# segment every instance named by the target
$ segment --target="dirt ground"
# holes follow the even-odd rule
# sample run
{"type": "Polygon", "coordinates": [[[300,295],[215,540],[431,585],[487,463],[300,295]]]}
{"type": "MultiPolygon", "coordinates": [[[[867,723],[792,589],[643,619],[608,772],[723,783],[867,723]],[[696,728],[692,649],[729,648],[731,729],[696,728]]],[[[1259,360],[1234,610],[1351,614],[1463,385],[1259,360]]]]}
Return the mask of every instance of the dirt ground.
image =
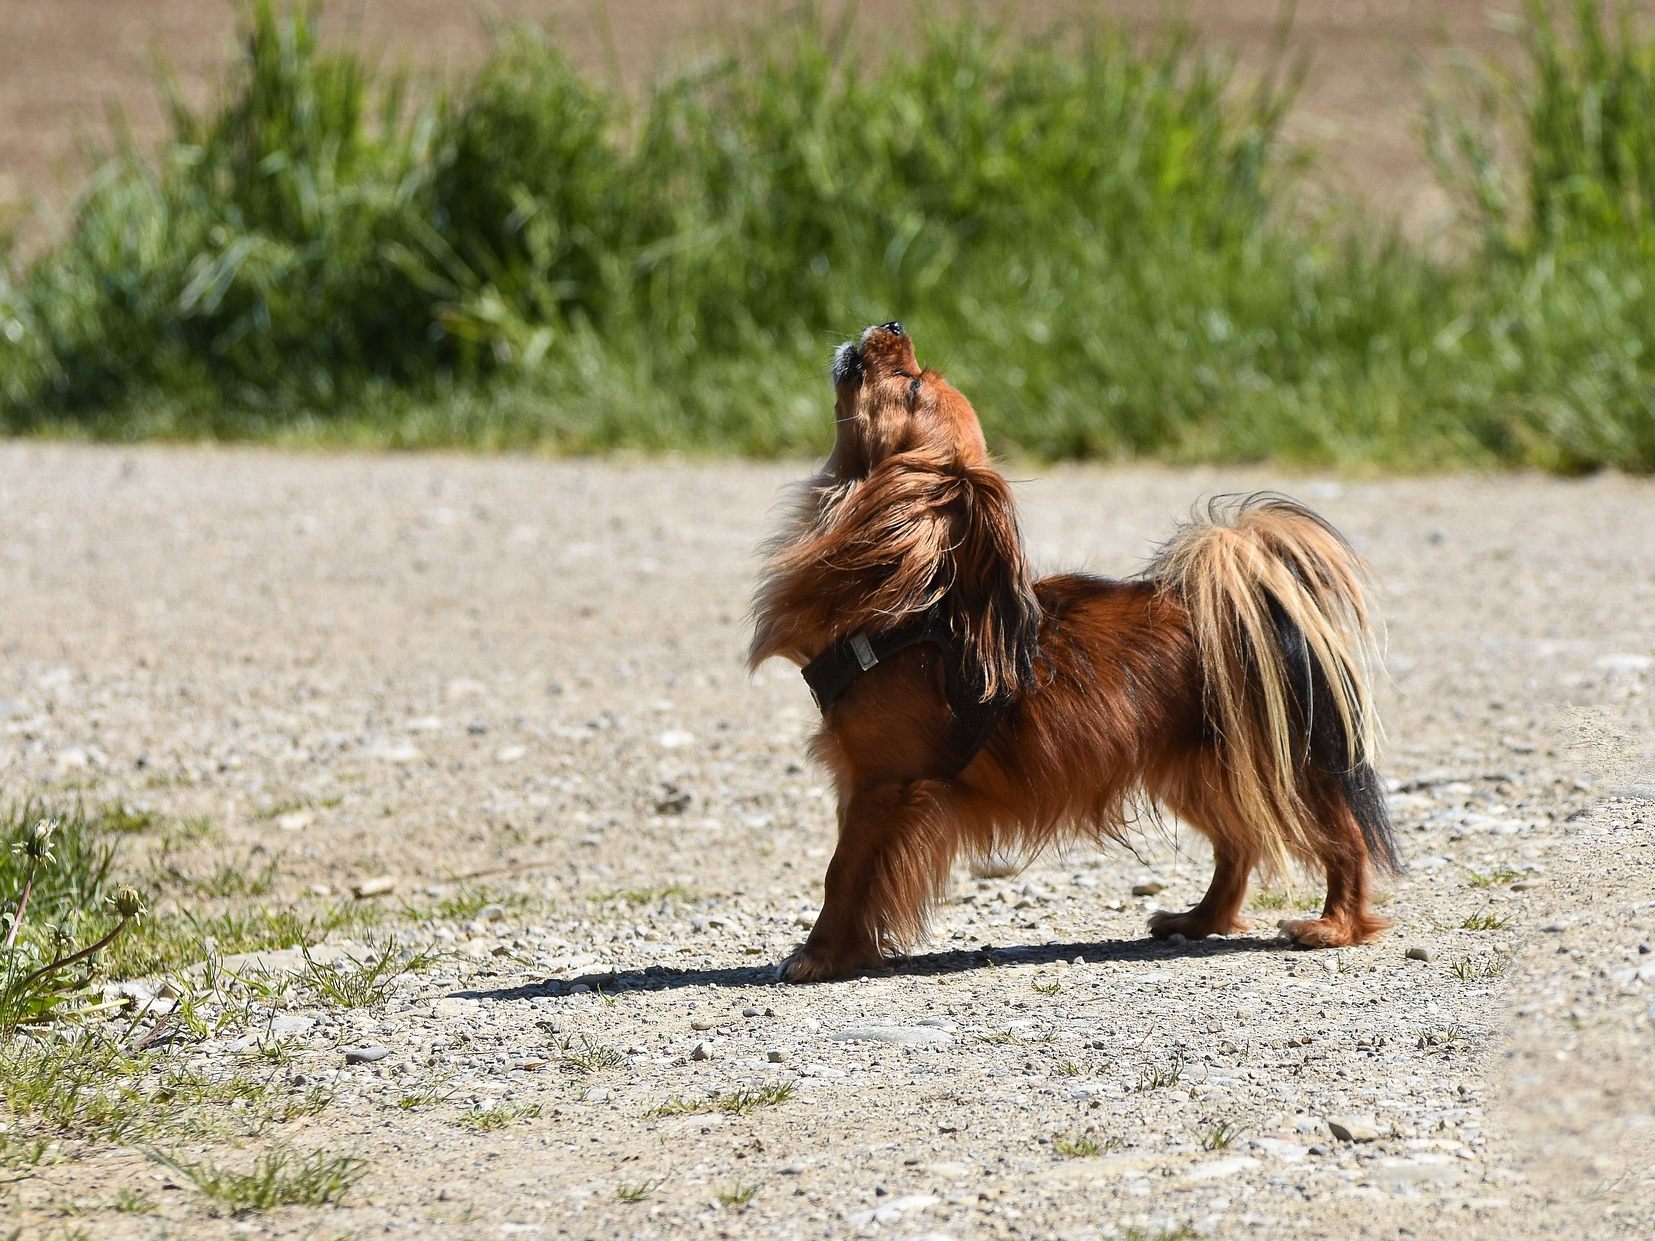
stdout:
{"type": "MultiPolygon", "coordinates": [[[[157,60],[174,67],[188,99],[207,98],[234,48],[232,5],[226,0],[148,0],[142,4],[112,4],[107,0],[8,0],[0,9],[0,225],[6,207],[39,199],[60,210],[84,179],[83,139],[106,135],[108,108],[118,105],[142,140],[161,134],[164,120],[153,78],[157,60]]],[[[1432,180],[1419,137],[1424,96],[1411,61],[1434,67],[1470,58],[1509,57],[1511,0],[1299,0],[1288,48],[1310,57],[1310,74],[1289,129],[1326,156],[1333,186],[1369,200],[1425,237],[1441,225],[1444,203],[1432,180]]],[[[437,0],[334,0],[325,7],[329,26],[376,53],[386,65],[407,65],[420,73],[454,76],[485,53],[488,43],[484,16],[550,22],[594,71],[636,83],[660,64],[686,64],[703,48],[746,24],[799,10],[793,0],[505,0],[482,6],[437,0]]],[[[1274,60],[1280,0],[1195,0],[1173,7],[1156,0],[1028,0],[1016,5],[982,4],[1032,28],[1091,7],[1108,11],[1137,26],[1156,22],[1168,11],[1184,11],[1211,46],[1238,55],[1247,72],[1257,72],[1274,60]]],[[[862,21],[869,30],[901,26],[921,5],[909,0],[862,6],[862,21]]],[[[844,0],[828,0],[826,12],[843,11],[844,0]]]]}
{"type": "MultiPolygon", "coordinates": [[[[1176,946],[1143,937],[1149,911],[1193,902],[1208,874],[1199,841],[1146,828],[1135,849],[1077,850],[995,878],[962,873],[918,956],[878,976],[797,989],[772,982],[772,968],[809,925],[833,836],[822,777],[802,758],[814,708],[791,668],[741,669],[756,547],[796,466],[634,464],[9,444],[0,456],[0,787],[215,823],[199,853],[274,875],[265,903],[329,901],[374,876],[395,882],[387,906],[486,884],[499,902],[461,914],[391,917],[401,936],[453,951],[374,1008],[336,1009],[303,992],[168,1057],[207,1077],[232,1071],[282,1032],[271,1088],[331,1099],[315,1114],[173,1150],[241,1167],[272,1145],[361,1156],[365,1177],[339,1207],[287,1207],[234,1225],[267,1236],[1164,1237],[1647,1237],[1654,1234],[1655,816],[1650,695],[1655,662],[1655,484],[1622,478],[1461,477],[1361,482],[1224,470],[1015,470],[1030,545],[1040,565],[1128,574],[1199,495],[1269,485],[1297,494],[1337,522],[1378,567],[1389,628],[1386,776],[1408,866],[1382,906],[1397,925],[1373,946],[1315,954],[1273,940],[1274,918],[1315,891],[1260,896],[1254,935],[1176,946]],[[345,1048],[383,1047],[377,1063],[347,1064],[345,1048]]],[[[7,1174],[0,1213],[38,1235],[218,1237],[231,1223],[143,1148],[91,1142],[7,1174]]]]}

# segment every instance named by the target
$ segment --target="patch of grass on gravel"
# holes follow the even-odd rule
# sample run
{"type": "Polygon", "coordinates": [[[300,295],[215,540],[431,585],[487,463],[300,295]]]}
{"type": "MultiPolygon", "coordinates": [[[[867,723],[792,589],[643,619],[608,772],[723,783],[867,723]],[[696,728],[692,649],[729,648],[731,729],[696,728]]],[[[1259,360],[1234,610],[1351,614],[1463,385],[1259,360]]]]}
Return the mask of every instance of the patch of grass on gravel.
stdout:
{"type": "Polygon", "coordinates": [[[1240,1124],[1228,1121],[1218,1121],[1196,1133],[1197,1140],[1202,1149],[1209,1152],[1229,1149],[1242,1134],[1244,1130],[1240,1124]]]}
{"type": "Polygon", "coordinates": [[[1151,1065],[1140,1071],[1134,1088],[1136,1092],[1142,1093],[1175,1086],[1180,1082],[1185,1064],[1185,1059],[1182,1052],[1175,1052],[1171,1060],[1165,1065],[1151,1065]]]}
{"type": "Polygon", "coordinates": [[[415,1111],[444,1102],[451,1098],[457,1088],[445,1079],[437,1082],[421,1084],[412,1091],[402,1095],[396,1100],[396,1108],[405,1111],[415,1111]]]}
{"type": "Polygon", "coordinates": [[[126,803],[112,801],[106,803],[100,808],[97,817],[103,829],[110,832],[125,834],[136,834],[146,832],[160,823],[160,818],[151,811],[126,803]]]}
{"type": "Polygon", "coordinates": [[[1458,959],[1450,966],[1450,972],[1461,981],[1486,981],[1501,978],[1506,974],[1512,959],[1511,953],[1504,951],[1497,951],[1486,956],[1474,957],[1469,956],[1458,959]]]}
{"type": "Polygon", "coordinates": [[[470,921],[489,905],[498,905],[509,911],[521,910],[528,905],[528,898],[522,894],[498,889],[486,885],[464,886],[437,899],[428,908],[420,909],[410,906],[404,912],[419,920],[433,919],[460,922],[470,921]]]}
{"type": "Polygon", "coordinates": [[[1509,916],[1496,914],[1490,911],[1482,911],[1467,916],[1460,924],[1460,929],[1479,932],[1503,929],[1510,921],[1509,916]]]}
{"type": "Polygon", "coordinates": [[[620,902],[636,906],[659,905],[672,901],[685,901],[697,899],[699,893],[692,887],[674,882],[655,886],[608,890],[594,893],[589,898],[596,902],[603,903],[620,902]]]}
{"type": "Polygon", "coordinates": [[[647,1200],[665,1183],[665,1177],[652,1180],[633,1183],[622,1182],[616,1186],[616,1199],[624,1203],[635,1203],[647,1200]]]}
{"type": "Polygon", "coordinates": [[[141,1192],[128,1188],[122,1188],[116,1195],[109,1207],[113,1212],[123,1214],[150,1214],[156,1210],[154,1201],[141,1192]]]}
{"type": "Polygon", "coordinates": [[[192,1163],[157,1153],[153,1157],[191,1182],[202,1193],[233,1216],[237,1216],[270,1210],[282,1206],[317,1206],[337,1204],[366,1173],[366,1161],[352,1156],[334,1156],[320,1150],[305,1154],[278,1147],[261,1154],[247,1172],[236,1172],[207,1161],[192,1163]]]}
{"type": "Polygon", "coordinates": [[[407,973],[421,970],[447,954],[434,946],[412,951],[404,949],[393,936],[367,957],[346,956],[341,961],[325,963],[315,960],[306,949],[303,954],[304,966],[299,976],[300,983],[325,1005],[341,1008],[373,1007],[385,1001],[397,980],[407,973]]]}
{"type": "Polygon", "coordinates": [[[752,1203],[760,1188],[758,1183],[747,1184],[738,1180],[715,1190],[715,1196],[720,1204],[731,1207],[744,1208],[752,1203]]]}
{"type": "Polygon", "coordinates": [[[577,1041],[572,1038],[565,1040],[561,1048],[561,1062],[564,1067],[574,1072],[589,1074],[627,1064],[626,1056],[616,1049],[599,1043],[584,1035],[577,1041]]]}
{"type": "Polygon", "coordinates": [[[1480,872],[1474,869],[1468,869],[1466,873],[1466,884],[1473,889],[1480,889],[1498,886],[1505,886],[1524,878],[1524,872],[1508,867],[1500,867],[1488,872],[1480,872]]]}
{"type": "Polygon", "coordinates": [[[671,1098],[651,1108],[645,1113],[646,1117],[661,1117],[717,1113],[745,1115],[761,1108],[780,1104],[793,1098],[798,1091],[794,1082],[777,1082],[715,1095],[697,1100],[671,1098]]]}
{"type": "Polygon", "coordinates": [[[1261,889],[1251,895],[1248,902],[1251,909],[1261,912],[1278,912],[1314,908],[1317,903],[1316,899],[1308,893],[1270,889],[1261,889]]]}
{"type": "Polygon", "coordinates": [[[519,1104],[501,1103],[496,1106],[472,1109],[462,1113],[458,1118],[459,1123],[468,1128],[481,1132],[491,1132],[522,1120],[538,1118],[543,1110],[540,1104],[519,1104]]]}
{"type": "Polygon", "coordinates": [[[130,1053],[112,1039],[87,1030],[59,1039],[12,1039],[0,1044],[0,1100],[11,1125],[5,1138],[44,1136],[126,1142],[151,1132],[159,1116],[143,1086],[155,1058],[153,1053],[130,1053]]]}
{"type": "Polygon", "coordinates": [[[1100,1139],[1088,1133],[1056,1136],[1052,1141],[1052,1148],[1055,1153],[1065,1158],[1086,1158],[1099,1156],[1111,1151],[1122,1149],[1125,1144],[1124,1140],[1114,1135],[1100,1139]]]}

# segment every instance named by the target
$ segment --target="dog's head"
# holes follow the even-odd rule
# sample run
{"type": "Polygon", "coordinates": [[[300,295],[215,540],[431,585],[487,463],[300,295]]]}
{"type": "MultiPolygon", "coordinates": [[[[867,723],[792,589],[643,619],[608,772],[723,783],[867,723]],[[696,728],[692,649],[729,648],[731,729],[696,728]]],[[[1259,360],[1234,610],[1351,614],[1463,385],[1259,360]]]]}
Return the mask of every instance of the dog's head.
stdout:
{"type": "Polygon", "coordinates": [[[833,456],[809,488],[801,522],[778,541],[755,607],[757,623],[750,656],[754,663],[772,654],[787,654],[805,663],[831,641],[857,631],[880,632],[915,620],[941,604],[959,651],[966,679],[982,700],[1013,696],[1029,682],[1038,635],[1039,610],[1018,529],[1012,490],[990,463],[977,417],[968,401],[936,373],[919,367],[911,339],[897,322],[870,327],[836,352],[833,363],[837,432],[833,456]]]}
{"type": "Polygon", "coordinates": [[[977,417],[968,400],[936,371],[919,367],[912,339],[898,322],[867,327],[856,341],[847,341],[834,352],[832,370],[835,398],[836,442],[827,473],[841,481],[865,477],[893,454],[917,452],[971,467],[987,461],[986,445],[977,417]]]}

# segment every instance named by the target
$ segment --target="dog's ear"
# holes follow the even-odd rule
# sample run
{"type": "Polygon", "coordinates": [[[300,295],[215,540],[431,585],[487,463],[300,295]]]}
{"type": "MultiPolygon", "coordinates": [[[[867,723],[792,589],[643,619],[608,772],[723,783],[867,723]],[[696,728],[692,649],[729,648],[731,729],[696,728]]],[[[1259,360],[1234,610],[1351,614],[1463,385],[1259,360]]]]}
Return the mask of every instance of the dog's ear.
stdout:
{"type": "Polygon", "coordinates": [[[980,682],[974,686],[982,700],[1018,694],[1032,678],[1040,615],[1016,517],[1015,504],[1009,484],[992,468],[963,467],[959,502],[953,516],[954,536],[951,549],[953,584],[946,596],[949,621],[964,654],[968,673],[980,675],[980,682]]]}
{"type": "Polygon", "coordinates": [[[823,645],[853,632],[881,632],[916,620],[940,602],[974,685],[983,699],[1017,693],[1030,677],[1039,619],[1009,486],[994,470],[911,451],[886,458],[861,482],[822,511],[817,522],[777,549],[756,609],[759,623],[752,652],[755,663],[770,653],[812,657],[811,640],[823,645]]]}

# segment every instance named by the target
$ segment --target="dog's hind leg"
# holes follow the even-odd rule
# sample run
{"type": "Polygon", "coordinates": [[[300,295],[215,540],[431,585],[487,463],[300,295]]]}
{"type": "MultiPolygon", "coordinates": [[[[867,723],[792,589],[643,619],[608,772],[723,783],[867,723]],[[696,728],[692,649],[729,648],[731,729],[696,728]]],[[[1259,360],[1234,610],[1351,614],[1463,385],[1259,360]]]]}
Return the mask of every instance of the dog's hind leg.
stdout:
{"type": "MultiPolygon", "coordinates": [[[[1360,805],[1353,807],[1352,800],[1336,788],[1328,788],[1311,804],[1321,831],[1317,846],[1318,859],[1326,873],[1327,895],[1320,918],[1283,921],[1279,927],[1285,936],[1301,946],[1316,948],[1353,946],[1367,941],[1389,926],[1389,922],[1372,914],[1370,907],[1370,872],[1372,861],[1368,840],[1360,816],[1360,805]]],[[[1390,862],[1381,854],[1381,865],[1390,862]]]]}
{"type": "Polygon", "coordinates": [[[888,949],[916,940],[924,930],[929,905],[946,885],[958,841],[944,804],[945,786],[930,781],[884,783],[853,791],[842,803],[839,818],[839,841],[825,879],[823,908],[807,940],[779,967],[782,980],[793,982],[822,980],[881,965],[888,949]]]}
{"type": "Polygon", "coordinates": [[[1260,858],[1259,846],[1237,814],[1217,793],[1209,789],[1200,795],[1169,799],[1166,807],[1209,839],[1213,849],[1214,872],[1207,891],[1199,903],[1185,912],[1159,910],[1151,916],[1149,930],[1158,939],[1178,934],[1190,939],[1200,939],[1212,934],[1246,932],[1251,926],[1239,916],[1251,875],[1260,858]]]}

